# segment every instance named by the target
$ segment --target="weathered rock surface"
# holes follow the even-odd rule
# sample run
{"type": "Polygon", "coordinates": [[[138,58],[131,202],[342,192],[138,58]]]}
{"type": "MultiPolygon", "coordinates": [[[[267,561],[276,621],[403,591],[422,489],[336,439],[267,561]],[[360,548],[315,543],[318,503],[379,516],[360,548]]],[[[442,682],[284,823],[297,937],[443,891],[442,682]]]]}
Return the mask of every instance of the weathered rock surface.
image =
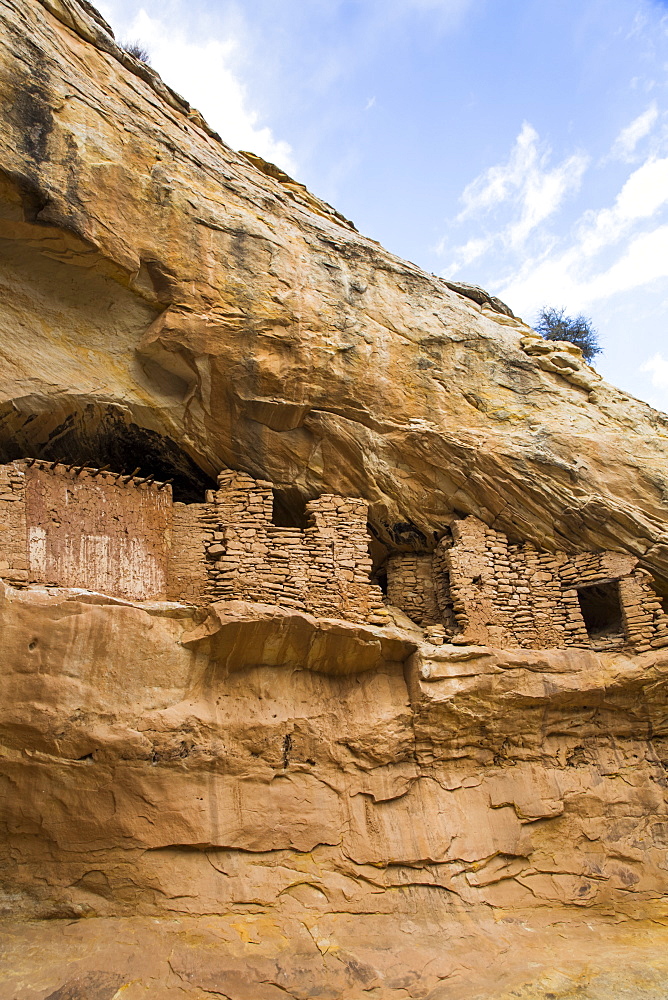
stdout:
{"type": "Polygon", "coordinates": [[[476,289],[452,286],[399,259],[348,227],[327,205],[259,169],[211,135],[199,116],[167,89],[154,72],[118,48],[102,23],[75,0],[13,1],[2,4],[0,171],[2,190],[0,329],[3,343],[2,434],[19,452],[57,458],[96,452],[95,437],[125,421],[167,437],[210,474],[227,464],[276,483],[291,504],[325,491],[370,500],[375,528],[386,541],[397,524],[412,522],[429,538],[457,509],[543,546],[628,548],[668,582],[668,547],[665,529],[668,418],[605,384],[577,353],[549,345],[555,360],[524,350],[529,329],[476,289]]]}
{"type": "MultiPolygon", "coordinates": [[[[2,589],[0,688],[0,1000],[97,1000],[157,998],[453,1000],[664,998],[666,990],[667,651],[643,655],[434,645],[398,611],[387,628],[367,627],[234,600],[203,611],[177,604],[135,603],[79,591],[2,589]]],[[[630,551],[668,587],[668,418],[605,384],[570,345],[546,344],[482,289],[442,281],[389,254],[282,172],[228,148],[154,72],[118,48],[100,15],[78,0],[2,0],[0,21],[0,460],[23,455],[135,466],[146,461],[196,501],[222,465],[274,482],[283,516],[298,521],[301,501],[324,491],[367,498],[380,544],[426,548],[455,512],[470,512],[514,537],[551,547],[630,551]]]]}
{"type": "MultiPolygon", "coordinates": [[[[266,626],[281,611],[237,602],[214,606],[200,625],[180,605],[138,605],[73,591],[5,589],[0,610],[4,650],[0,697],[3,880],[8,979],[4,996],[33,1000],[83,976],[111,977],[112,986],[80,996],[112,998],[120,986],[182,989],[186,996],[294,997],[451,997],[500,996],[524,983],[559,981],[554,996],[570,996],[591,979],[626,976],[629,958],[645,964],[642,921],[663,922],[668,814],[665,801],[665,699],[668,653],[640,657],[555,650],[538,652],[428,645],[378,635],[380,631],[283,612],[283,625],[266,626]],[[340,643],[345,667],[322,659],[336,629],[374,655],[373,667],[340,643]],[[42,935],[53,945],[61,932],[70,951],[35,964],[34,943],[42,935]],[[102,944],[109,933],[149,949],[150,960],[102,944]],[[82,930],[71,930],[73,918],[85,918],[82,930]],[[54,919],[60,932],[35,920],[54,919]]],[[[664,981],[666,966],[632,973],[664,981]]]]}

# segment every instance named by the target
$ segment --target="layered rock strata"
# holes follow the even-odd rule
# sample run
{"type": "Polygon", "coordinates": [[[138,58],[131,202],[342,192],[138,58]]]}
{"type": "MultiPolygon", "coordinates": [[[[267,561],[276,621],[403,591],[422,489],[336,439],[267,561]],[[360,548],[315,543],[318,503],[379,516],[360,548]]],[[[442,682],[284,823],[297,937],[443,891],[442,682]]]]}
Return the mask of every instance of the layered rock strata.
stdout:
{"type": "Polygon", "coordinates": [[[112,981],[134,991],[161,984],[187,996],[332,997],[497,997],[524,984],[559,981],[555,996],[598,996],[575,989],[603,975],[630,977],[610,956],[609,941],[624,951],[649,919],[660,927],[665,916],[666,832],[664,702],[668,654],[655,652],[638,657],[578,650],[506,651],[483,647],[430,646],[406,631],[319,620],[295,611],[239,602],[217,603],[199,625],[185,606],[139,605],[79,592],[8,589],[3,596],[4,667],[1,680],[4,907],[12,919],[1,932],[12,961],[6,996],[33,1000],[93,972],[118,977],[112,981]],[[31,952],[37,920],[48,917],[68,928],[81,917],[86,928],[64,934],[72,947],[67,971],[55,958],[47,971],[31,952]],[[143,963],[101,949],[100,934],[157,942],[155,953],[143,963]],[[584,935],[572,954],[565,943],[584,935]]]}
{"type": "Polygon", "coordinates": [[[151,69],[117,46],[108,25],[85,0],[5,0],[0,9],[0,546],[2,662],[0,668],[0,1000],[135,1000],[140,997],[245,1000],[535,1000],[658,1000],[666,995],[666,767],[667,417],[604,383],[571,344],[548,344],[484,290],[439,279],[389,254],[293,179],[253,155],[235,153],[151,69]],[[26,481],[40,484],[32,504],[26,481]]]}
{"type": "Polygon", "coordinates": [[[104,464],[119,437],[143,456],[150,444],[166,476],[212,476],[225,466],[274,483],[289,510],[323,493],[363,497],[380,540],[391,548],[422,535],[428,541],[454,512],[474,514],[492,527],[545,548],[627,549],[668,586],[665,522],[667,418],[602,381],[571,345],[547,344],[477,289],[450,285],[393,256],[327,211],[225,146],[149,68],[118,48],[102,22],[74,0],[15,0],[2,6],[0,171],[2,191],[0,329],[7,352],[0,418],[6,460],[23,456],[104,464]]]}

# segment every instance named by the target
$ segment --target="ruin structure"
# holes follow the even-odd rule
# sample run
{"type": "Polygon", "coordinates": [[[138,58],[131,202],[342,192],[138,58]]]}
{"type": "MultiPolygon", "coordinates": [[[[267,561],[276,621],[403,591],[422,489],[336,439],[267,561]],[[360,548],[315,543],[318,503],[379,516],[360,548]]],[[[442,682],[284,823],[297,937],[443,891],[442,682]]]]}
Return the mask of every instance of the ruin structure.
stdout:
{"type": "MultiPolygon", "coordinates": [[[[668,417],[605,381],[572,343],[545,340],[485,289],[437,277],[387,251],[273,164],[232,149],[150,66],[121,44],[89,0],[15,0],[0,4],[0,629],[0,1000],[196,1000],[225,996],[237,1000],[602,1000],[665,1000],[668,977],[668,629],[662,601],[668,594],[668,417]]],[[[449,134],[453,162],[462,146],[454,126],[449,134]]],[[[395,155],[411,156],[400,134],[395,155]]]]}
{"type": "MultiPolygon", "coordinates": [[[[163,599],[199,604],[235,599],[282,606],[322,616],[378,625],[388,623],[388,612],[380,587],[372,581],[367,529],[368,504],[360,499],[324,495],[307,504],[308,526],[304,529],[273,524],[273,485],[227,469],[218,476],[218,489],[208,492],[204,504],[173,503],[169,485],[106,471],[27,460],[0,466],[0,576],[17,586],[35,583],[84,588],[133,599],[163,599]]],[[[567,553],[539,551],[530,542],[511,544],[506,536],[471,516],[457,520],[432,552],[396,552],[387,561],[387,603],[400,609],[438,641],[512,648],[579,647],[643,651],[668,645],[668,617],[649,576],[631,555],[613,552],[567,553]]]]}
{"type": "Polygon", "coordinates": [[[451,533],[440,540],[433,554],[397,553],[388,560],[388,599],[424,627],[443,624],[452,642],[508,647],[544,648],[574,646],[604,650],[628,647],[638,653],[668,645],[668,616],[652,584],[651,575],[637,565],[635,557],[613,551],[574,553],[540,551],[529,542],[511,544],[504,534],[490,528],[473,516],[453,521],[451,533]]]}
{"type": "Polygon", "coordinates": [[[227,469],[218,476],[218,490],[208,492],[205,504],[173,503],[170,485],[127,475],[25,459],[0,467],[0,577],[17,586],[35,583],[84,588],[133,599],[166,599],[202,604],[233,598],[284,606],[324,616],[379,624],[388,620],[381,589],[370,582],[371,562],[368,550],[367,505],[363,500],[324,495],[306,505],[310,525],[303,529],[273,525],[273,493],[271,484],[227,469]]]}

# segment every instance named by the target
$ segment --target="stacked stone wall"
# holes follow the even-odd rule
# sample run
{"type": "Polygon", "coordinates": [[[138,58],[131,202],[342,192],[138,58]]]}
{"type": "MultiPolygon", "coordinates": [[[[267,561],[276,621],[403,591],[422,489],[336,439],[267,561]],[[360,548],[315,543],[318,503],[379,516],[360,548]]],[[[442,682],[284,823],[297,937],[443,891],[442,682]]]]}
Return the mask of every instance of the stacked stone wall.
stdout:
{"type": "Polygon", "coordinates": [[[651,575],[642,569],[636,569],[630,576],[619,581],[621,603],[625,630],[630,642],[634,645],[637,652],[644,652],[650,649],[668,646],[668,618],[658,597],[651,584],[651,575]]]}
{"type": "Polygon", "coordinates": [[[442,619],[436,592],[436,577],[431,554],[406,553],[402,552],[389,556],[387,570],[387,597],[389,604],[401,609],[415,622],[423,627],[439,624],[442,619]]]}
{"type": "Polygon", "coordinates": [[[452,523],[452,539],[442,539],[433,554],[392,557],[388,562],[388,597],[418,623],[428,628],[434,622],[423,613],[426,607],[432,608],[432,597],[435,592],[439,618],[453,641],[508,647],[545,648],[569,646],[619,648],[623,643],[639,652],[668,645],[668,618],[651,584],[651,576],[637,567],[635,557],[616,552],[592,552],[573,555],[540,551],[529,543],[511,544],[505,535],[490,528],[472,516],[452,523]],[[578,592],[584,588],[617,582],[621,615],[620,633],[591,639],[582,614],[578,592]],[[418,561],[425,568],[431,558],[432,579],[425,573],[416,574],[409,569],[418,561]]]}
{"type": "MultiPolygon", "coordinates": [[[[163,484],[98,470],[27,460],[0,466],[0,577],[23,587],[30,582],[89,589],[137,599],[166,598],[198,604],[234,599],[278,605],[323,616],[385,625],[389,616],[380,588],[370,582],[366,502],[327,494],[307,503],[308,527],[302,529],[273,524],[273,485],[230,470],[220,473],[218,490],[208,492],[206,504],[172,504],[171,490],[163,484]]],[[[668,618],[646,572],[637,567],[637,559],[621,553],[603,552],[573,554],[541,552],[528,543],[516,544],[472,516],[453,522],[451,534],[441,540],[433,553],[396,553],[387,561],[388,599],[436,638],[449,637],[453,642],[536,648],[575,646],[615,649],[624,644],[639,652],[668,645],[668,618]],[[598,628],[597,619],[619,596],[619,608],[609,627],[598,628]]]]}
{"type": "Polygon", "coordinates": [[[217,507],[213,503],[191,504],[175,503],[173,507],[172,520],[171,548],[168,564],[167,594],[169,599],[197,604],[208,603],[215,598],[211,587],[210,562],[216,555],[215,545],[219,546],[224,534],[219,530],[217,507]]]}
{"type": "Polygon", "coordinates": [[[454,544],[443,553],[443,563],[449,575],[453,614],[457,626],[463,638],[475,636],[478,642],[493,645],[507,645],[509,637],[505,628],[507,616],[504,612],[514,598],[509,584],[511,576],[507,540],[501,538],[478,519],[469,518],[452,524],[454,544]],[[500,571],[502,575],[500,582],[495,574],[500,571]]]}
{"type": "Polygon", "coordinates": [[[322,616],[383,623],[388,618],[380,589],[370,582],[371,562],[368,551],[367,504],[361,500],[325,495],[307,504],[307,514],[311,523],[304,529],[277,526],[272,523],[273,491],[271,483],[255,480],[244,474],[227,470],[219,475],[219,489],[214,496],[220,538],[209,547],[209,592],[213,599],[226,600],[234,598],[289,607],[322,616]]]}
{"type": "Polygon", "coordinates": [[[310,557],[308,565],[307,590],[309,604],[321,615],[373,621],[384,623],[387,616],[380,587],[370,582],[372,563],[369,553],[368,518],[368,504],[360,499],[324,495],[307,504],[306,510],[311,523],[303,532],[310,557]]]}
{"type": "Polygon", "coordinates": [[[27,534],[25,494],[25,474],[20,464],[14,462],[0,467],[0,577],[15,586],[24,586],[28,580],[27,534]]]}
{"type": "Polygon", "coordinates": [[[455,615],[453,593],[451,584],[450,565],[450,551],[453,544],[452,533],[441,539],[432,555],[433,576],[434,588],[438,611],[439,621],[450,635],[459,629],[455,615]]]}
{"type": "MultiPolygon", "coordinates": [[[[490,528],[473,517],[454,522],[452,529],[454,545],[441,542],[434,557],[442,567],[439,574],[448,578],[454,620],[463,642],[468,636],[473,641],[494,645],[536,648],[565,645],[568,637],[566,625],[570,620],[572,609],[564,605],[561,585],[557,573],[560,556],[538,550],[529,543],[519,545],[510,543],[505,535],[490,528]]],[[[587,637],[578,608],[579,622],[575,623],[573,632],[587,637]]]]}

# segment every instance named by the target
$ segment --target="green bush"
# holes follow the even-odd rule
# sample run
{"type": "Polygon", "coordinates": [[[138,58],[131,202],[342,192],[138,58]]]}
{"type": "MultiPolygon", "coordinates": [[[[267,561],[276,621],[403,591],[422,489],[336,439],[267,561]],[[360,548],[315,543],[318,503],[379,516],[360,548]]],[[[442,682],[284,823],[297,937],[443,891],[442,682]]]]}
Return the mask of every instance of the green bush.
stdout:
{"type": "Polygon", "coordinates": [[[590,319],[581,314],[573,318],[565,314],[565,308],[543,307],[534,328],[544,339],[552,341],[568,341],[580,348],[585,359],[589,362],[602,351],[598,341],[598,335],[590,319]]]}

